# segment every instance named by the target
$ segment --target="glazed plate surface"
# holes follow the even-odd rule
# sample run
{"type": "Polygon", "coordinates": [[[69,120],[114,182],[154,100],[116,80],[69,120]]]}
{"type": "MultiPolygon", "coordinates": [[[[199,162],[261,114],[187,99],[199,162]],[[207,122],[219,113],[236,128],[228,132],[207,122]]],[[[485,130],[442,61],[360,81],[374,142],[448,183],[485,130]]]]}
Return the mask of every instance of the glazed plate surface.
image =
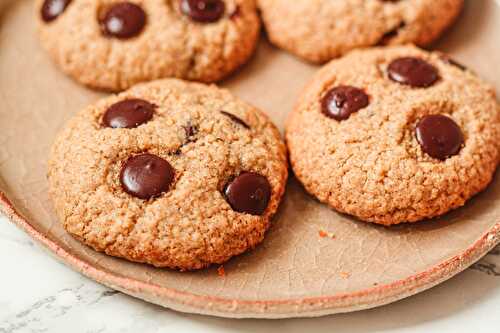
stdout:
{"type": "MultiPolygon", "coordinates": [[[[37,42],[33,17],[33,2],[28,0],[0,1],[0,200],[0,210],[57,258],[76,270],[99,282],[133,296],[180,311],[228,317],[276,318],[317,316],[365,309],[389,303],[417,293],[444,281],[468,267],[500,242],[500,184],[498,175],[489,188],[462,208],[441,218],[412,225],[386,228],[366,224],[336,213],[312,199],[293,178],[289,182],[286,197],[263,244],[255,250],[234,259],[224,265],[226,276],[217,275],[217,267],[197,272],[183,273],[136,264],[97,253],[70,237],[57,221],[47,196],[46,165],[47,154],[56,133],[73,114],[102,95],[79,86],[59,72],[52,64],[37,42]],[[320,230],[334,234],[336,238],[318,236],[320,230]]],[[[221,84],[237,95],[268,113],[282,131],[287,113],[292,109],[298,93],[317,68],[306,64],[272,47],[263,40],[254,59],[243,69],[221,84]]],[[[492,0],[470,0],[457,24],[434,48],[447,52],[493,84],[500,94],[500,5],[492,0]]]]}

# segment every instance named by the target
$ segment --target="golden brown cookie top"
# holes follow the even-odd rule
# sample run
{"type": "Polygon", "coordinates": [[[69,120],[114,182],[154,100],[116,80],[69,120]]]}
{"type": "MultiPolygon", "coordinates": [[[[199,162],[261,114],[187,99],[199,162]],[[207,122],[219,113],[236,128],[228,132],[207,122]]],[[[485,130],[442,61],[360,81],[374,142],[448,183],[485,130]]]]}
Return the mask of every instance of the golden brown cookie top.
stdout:
{"type": "Polygon", "coordinates": [[[260,24],[254,0],[136,0],[126,1],[104,0],[36,0],[36,16],[41,43],[60,68],[79,82],[92,87],[114,91],[124,90],[137,83],[162,78],[173,77],[204,82],[215,82],[226,76],[248,60],[255,48],[259,36],[260,24]]]}
{"type": "Polygon", "coordinates": [[[384,224],[411,222],[436,216],[460,206],[489,183],[499,160],[500,114],[493,89],[478,78],[474,73],[439,53],[430,53],[411,46],[403,46],[355,51],[326,65],[307,86],[287,123],[287,138],[292,166],[296,174],[309,192],[339,211],[354,215],[363,220],[384,224]]]}
{"type": "Polygon", "coordinates": [[[194,269],[204,267],[211,263],[220,263],[260,243],[285,189],[287,174],[286,150],[277,130],[264,114],[219,88],[171,79],[137,86],[126,92],[102,100],[80,112],[66,125],[54,143],[49,162],[49,180],[51,197],[59,217],[68,231],[91,246],[106,253],[156,265],[184,269],[194,269]]]}
{"type": "Polygon", "coordinates": [[[272,42],[282,48],[312,62],[323,63],[356,48],[378,45],[391,45],[411,43],[419,45],[427,45],[441,35],[446,28],[451,25],[460,12],[463,5],[463,0],[307,0],[257,0],[268,35],[272,42]]]}

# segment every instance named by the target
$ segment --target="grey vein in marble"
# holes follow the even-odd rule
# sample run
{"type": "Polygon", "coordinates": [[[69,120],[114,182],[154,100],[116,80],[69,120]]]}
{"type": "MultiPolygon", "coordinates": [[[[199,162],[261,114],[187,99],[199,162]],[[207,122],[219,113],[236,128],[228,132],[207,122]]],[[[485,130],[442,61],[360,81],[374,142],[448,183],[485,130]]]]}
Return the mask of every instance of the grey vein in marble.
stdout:
{"type": "Polygon", "coordinates": [[[486,256],[480,261],[472,266],[471,265],[471,269],[477,271],[484,273],[490,276],[500,277],[500,245],[494,249],[486,256]]]}
{"type": "Polygon", "coordinates": [[[119,292],[101,287],[96,288],[85,284],[80,284],[72,288],[65,288],[60,290],[54,295],[46,297],[35,302],[27,308],[8,317],[0,324],[0,333],[11,333],[28,331],[31,332],[46,332],[47,328],[41,323],[49,318],[53,319],[64,316],[70,312],[75,311],[79,311],[85,307],[97,304],[106,298],[119,294],[119,292]]]}
{"type": "Polygon", "coordinates": [[[495,277],[500,277],[500,270],[496,265],[492,263],[487,263],[481,262],[472,266],[471,269],[479,271],[495,277]]]}

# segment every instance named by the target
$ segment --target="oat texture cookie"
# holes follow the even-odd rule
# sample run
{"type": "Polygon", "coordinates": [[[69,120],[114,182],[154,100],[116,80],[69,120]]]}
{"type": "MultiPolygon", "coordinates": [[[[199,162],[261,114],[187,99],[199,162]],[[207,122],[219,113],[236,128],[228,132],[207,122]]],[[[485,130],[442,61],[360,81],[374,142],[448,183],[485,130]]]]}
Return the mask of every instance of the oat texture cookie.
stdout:
{"type": "Polygon", "coordinates": [[[261,242],[284,192],[287,176],[286,149],[277,129],[264,114],[236,98],[225,90],[197,83],[187,83],[173,78],[140,85],[122,93],[102,100],[78,113],[64,128],[54,143],[48,163],[48,175],[50,194],[57,214],[67,231],[80,240],[97,250],[133,261],[148,263],[156,266],[188,270],[203,268],[212,263],[222,263],[234,256],[254,247],[261,242]]]}
{"type": "Polygon", "coordinates": [[[285,0],[257,0],[270,40],[276,45],[309,61],[319,63],[325,62],[343,54],[355,48],[377,45],[390,45],[411,43],[423,46],[428,44],[437,38],[457,17],[463,5],[463,0],[297,0],[293,1],[285,0]]]}
{"type": "Polygon", "coordinates": [[[260,24],[254,0],[134,0],[128,1],[106,0],[36,0],[36,16],[41,43],[61,69],[81,83],[94,88],[115,91],[123,90],[137,83],[162,78],[172,77],[204,82],[214,82],[222,79],[248,60],[255,48],[259,36],[260,24]]]}
{"type": "Polygon", "coordinates": [[[499,161],[500,113],[493,88],[479,79],[476,75],[444,54],[427,52],[411,46],[396,46],[354,51],[342,58],[333,61],[320,70],[304,91],[288,121],[286,135],[293,171],[309,192],[338,211],[356,216],[362,220],[388,225],[417,221],[438,216],[463,205],[466,201],[486,187],[490,182],[499,161]]]}

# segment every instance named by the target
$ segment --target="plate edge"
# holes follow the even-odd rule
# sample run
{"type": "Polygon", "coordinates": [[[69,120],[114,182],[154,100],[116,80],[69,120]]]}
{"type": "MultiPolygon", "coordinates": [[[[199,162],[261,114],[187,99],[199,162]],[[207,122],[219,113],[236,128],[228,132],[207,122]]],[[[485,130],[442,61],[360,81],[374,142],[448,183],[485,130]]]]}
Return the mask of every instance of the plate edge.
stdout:
{"type": "Polygon", "coordinates": [[[251,318],[274,319],[284,318],[315,317],[338,313],[351,312],[376,307],[394,302],[426,290],[452,277],[466,269],[500,243],[500,222],[498,222],[465,251],[425,271],[391,283],[351,293],[307,298],[282,300],[238,300],[212,296],[199,295],[181,291],[129,278],[98,268],[74,255],[40,232],[22,215],[16,209],[4,193],[0,189],[0,212],[4,213],[10,221],[17,225],[58,259],[80,273],[100,283],[134,297],[177,311],[230,318],[251,318]]]}

